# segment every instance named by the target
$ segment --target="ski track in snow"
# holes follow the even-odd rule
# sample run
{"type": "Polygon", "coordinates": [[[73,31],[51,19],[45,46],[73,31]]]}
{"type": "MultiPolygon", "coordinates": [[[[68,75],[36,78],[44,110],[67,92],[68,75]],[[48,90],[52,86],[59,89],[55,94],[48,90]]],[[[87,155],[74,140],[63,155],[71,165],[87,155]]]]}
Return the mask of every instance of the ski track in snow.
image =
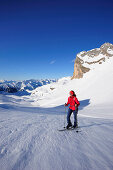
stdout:
{"type": "MultiPolygon", "coordinates": [[[[43,111],[37,108],[37,114],[33,107],[30,112],[24,111],[20,111],[13,108],[9,109],[9,105],[8,108],[0,108],[0,169],[3,170],[53,170],[70,170],[68,169],[75,170],[102,170],[113,170],[113,132],[113,120],[96,118],[91,118],[79,116],[79,124],[81,132],[77,133],[74,131],[68,131],[60,132],[56,130],[63,127],[64,114],[55,114],[54,111],[58,112],[57,108],[51,110],[45,109],[43,111]],[[50,111],[50,114],[46,114],[50,111]]],[[[83,111],[79,111],[79,113],[83,111]]],[[[73,115],[72,118],[73,121],[73,115]]]]}

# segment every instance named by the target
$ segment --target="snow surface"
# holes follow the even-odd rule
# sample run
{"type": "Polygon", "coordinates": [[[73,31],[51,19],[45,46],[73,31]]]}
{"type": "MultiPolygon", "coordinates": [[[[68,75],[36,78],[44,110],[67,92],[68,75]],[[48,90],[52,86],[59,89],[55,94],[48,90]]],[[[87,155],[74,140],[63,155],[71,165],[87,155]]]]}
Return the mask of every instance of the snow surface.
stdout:
{"type": "Polygon", "coordinates": [[[64,106],[52,107],[54,108],[25,107],[19,106],[14,104],[11,98],[9,102],[9,96],[5,96],[1,95],[0,98],[0,162],[0,169],[3,170],[53,170],[53,169],[58,170],[91,170],[102,170],[112,170],[113,168],[113,118],[111,115],[111,119],[107,119],[106,116],[110,111],[113,115],[113,107],[108,109],[104,106],[92,107],[87,108],[88,101],[83,101],[80,108],[78,117],[79,121],[80,131],[82,132],[77,133],[74,131],[68,131],[60,132],[56,129],[61,129],[63,126],[64,117],[65,113],[64,106]],[[98,118],[98,112],[100,115],[100,111],[103,115],[103,118],[98,118]],[[86,116],[89,115],[90,117],[86,116]]]}
{"type": "MultiPolygon", "coordinates": [[[[101,65],[95,65],[95,69],[86,73],[82,79],[77,79],[73,80],[69,77],[60,79],[58,82],[42,86],[35,89],[30,96],[20,96],[0,94],[0,170],[71,170],[113,170],[113,58],[110,58],[101,65]],[[75,91],[80,102],[78,117],[79,127],[80,125],[79,134],[74,131],[66,131],[60,132],[56,129],[62,129],[64,125],[64,118],[66,119],[64,104],[67,100],[70,90],[75,90],[75,91]]],[[[73,114],[71,120],[73,121],[73,114]]]]}
{"type": "Polygon", "coordinates": [[[113,56],[113,49],[108,48],[107,51],[108,54],[112,54],[113,56]]]}

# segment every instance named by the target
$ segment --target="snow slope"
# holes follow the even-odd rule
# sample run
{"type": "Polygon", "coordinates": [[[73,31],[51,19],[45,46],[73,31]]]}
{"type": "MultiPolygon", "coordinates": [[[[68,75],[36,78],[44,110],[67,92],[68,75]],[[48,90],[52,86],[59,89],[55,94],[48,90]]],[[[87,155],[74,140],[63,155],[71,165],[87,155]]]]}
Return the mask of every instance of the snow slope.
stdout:
{"type": "MultiPolygon", "coordinates": [[[[80,129],[81,132],[77,133],[74,131],[68,131],[60,132],[56,129],[62,129],[63,125],[65,111],[64,110],[64,106],[60,106],[51,108],[25,107],[19,106],[13,103],[13,98],[9,100],[9,96],[0,95],[0,158],[0,169],[3,170],[65,170],[92,170],[102,170],[112,170],[113,168],[113,119],[98,118],[90,117],[85,116],[88,112],[89,116],[94,110],[97,116],[101,109],[101,107],[99,111],[97,107],[87,110],[84,104],[80,111],[78,116],[80,129]],[[84,116],[81,116],[80,117],[81,111],[84,111],[84,116]]],[[[103,109],[105,117],[107,113],[104,111],[105,107],[104,105],[103,109]]],[[[113,113],[113,107],[112,110],[113,113]]]]}

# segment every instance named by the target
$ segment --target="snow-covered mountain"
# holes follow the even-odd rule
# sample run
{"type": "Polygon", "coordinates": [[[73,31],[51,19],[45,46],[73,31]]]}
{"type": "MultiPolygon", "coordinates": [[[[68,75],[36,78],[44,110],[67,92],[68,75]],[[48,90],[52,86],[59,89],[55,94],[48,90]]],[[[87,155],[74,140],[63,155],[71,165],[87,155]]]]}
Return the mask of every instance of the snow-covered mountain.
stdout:
{"type": "Polygon", "coordinates": [[[40,86],[41,86],[52,83],[52,82],[56,82],[56,80],[54,79],[49,79],[41,80],[29,79],[31,80],[18,81],[14,81],[0,80],[0,91],[4,91],[12,93],[19,91],[28,90],[32,90],[40,86]]]}
{"type": "MultiPolygon", "coordinates": [[[[106,102],[106,105],[111,104],[113,101],[113,54],[112,48],[113,50],[113,45],[108,43],[105,43],[98,49],[91,50],[87,52],[82,52],[78,54],[76,59],[75,62],[78,61],[78,55],[80,59],[80,64],[78,62],[78,66],[80,65],[82,66],[89,69],[89,71],[83,75],[83,77],[79,79],[77,78],[73,79],[70,77],[59,79],[58,82],[52,83],[45,86],[39,87],[32,91],[31,96],[30,96],[33,101],[32,104],[36,106],[51,107],[61,105],[65,103],[68,96],[70,90],[74,90],[80,100],[84,100],[88,99],[90,100],[90,104],[94,105],[101,104],[105,104],[106,102]],[[106,52],[104,54],[101,49],[104,49],[102,50],[106,52]],[[109,50],[110,54],[109,56],[108,52],[109,50]]],[[[77,73],[75,69],[75,71],[74,75],[77,75],[80,70],[79,69],[77,73]]]]}
{"type": "Polygon", "coordinates": [[[74,71],[72,79],[77,78],[82,78],[84,74],[85,73],[91,70],[96,68],[97,65],[102,64],[102,63],[107,61],[110,57],[113,57],[113,45],[109,43],[105,43],[99,48],[93,49],[89,51],[83,51],[77,54],[74,66],[74,71]]]}

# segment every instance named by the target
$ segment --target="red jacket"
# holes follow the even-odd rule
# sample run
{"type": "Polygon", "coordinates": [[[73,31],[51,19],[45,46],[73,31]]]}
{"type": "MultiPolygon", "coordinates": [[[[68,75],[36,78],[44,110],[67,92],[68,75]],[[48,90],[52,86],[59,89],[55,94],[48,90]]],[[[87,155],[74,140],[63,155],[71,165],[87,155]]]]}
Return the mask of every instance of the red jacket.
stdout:
{"type": "Polygon", "coordinates": [[[66,105],[69,105],[70,103],[70,107],[69,108],[73,110],[75,110],[76,109],[75,104],[77,104],[77,108],[80,104],[78,100],[75,96],[70,97],[72,96],[68,97],[68,101],[66,105]]]}

